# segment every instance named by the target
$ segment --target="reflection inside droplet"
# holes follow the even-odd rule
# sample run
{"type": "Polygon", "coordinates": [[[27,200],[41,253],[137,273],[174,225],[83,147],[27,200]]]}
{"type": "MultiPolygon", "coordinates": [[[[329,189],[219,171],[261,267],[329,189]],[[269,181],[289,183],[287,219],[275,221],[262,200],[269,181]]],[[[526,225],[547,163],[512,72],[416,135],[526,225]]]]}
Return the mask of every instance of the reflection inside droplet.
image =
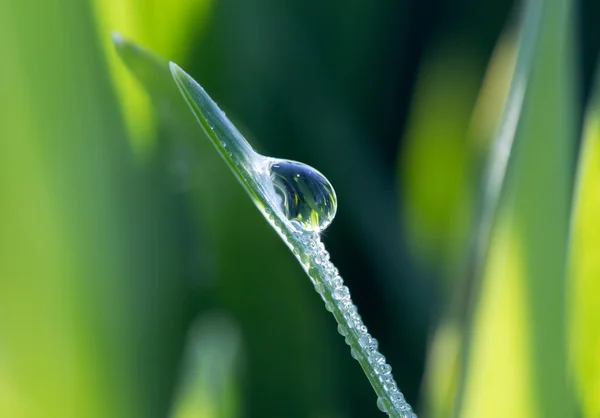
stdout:
{"type": "Polygon", "coordinates": [[[270,165],[270,177],[278,197],[281,210],[294,226],[298,226],[303,230],[316,232],[324,230],[331,222],[336,214],[337,206],[336,195],[330,183],[321,173],[309,166],[298,162],[283,160],[274,160],[270,165]]]}

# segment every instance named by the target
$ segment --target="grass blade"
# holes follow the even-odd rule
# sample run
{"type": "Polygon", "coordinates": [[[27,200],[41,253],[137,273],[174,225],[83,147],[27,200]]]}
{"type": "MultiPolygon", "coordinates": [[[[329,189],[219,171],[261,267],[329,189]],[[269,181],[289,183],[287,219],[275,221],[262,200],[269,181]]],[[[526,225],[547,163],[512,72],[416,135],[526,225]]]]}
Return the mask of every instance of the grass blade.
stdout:
{"type": "Polygon", "coordinates": [[[310,289],[303,286],[301,269],[295,270],[295,262],[277,240],[273,240],[270,229],[252,208],[252,204],[226,166],[215,157],[213,149],[173,80],[167,60],[117,35],[115,46],[124,63],[152,97],[160,132],[157,154],[167,170],[178,169],[175,173],[178,195],[192,224],[182,225],[195,243],[185,248],[196,264],[199,250],[215,262],[196,267],[191,273],[195,283],[200,278],[207,288],[194,302],[200,310],[216,304],[235,318],[245,336],[245,346],[248,353],[246,365],[248,370],[261,372],[248,373],[242,399],[252,399],[242,406],[248,414],[254,416],[270,415],[271,410],[289,410],[290,417],[324,414],[328,415],[339,408],[336,393],[341,390],[334,382],[339,366],[328,346],[305,346],[304,341],[319,341],[327,338],[325,312],[315,311],[310,289]],[[287,338],[265,345],[265,341],[288,331],[291,324],[299,329],[287,338]],[[263,245],[248,247],[245,243],[249,234],[263,245]],[[285,307],[280,304],[281,296],[287,294],[285,307]],[[280,281],[282,271],[289,272],[285,280],[280,281]],[[241,262],[231,264],[232,257],[241,262]],[[298,361],[289,362],[290,355],[298,361]],[[228,196],[224,200],[213,196],[228,196]],[[293,384],[295,391],[287,390],[293,384]],[[278,316],[271,315],[277,309],[278,316]]]}
{"type": "Polygon", "coordinates": [[[568,309],[570,316],[570,365],[572,369],[577,396],[582,406],[582,417],[590,418],[600,416],[600,356],[600,330],[598,326],[600,319],[600,262],[598,255],[600,244],[600,217],[600,201],[597,194],[600,189],[600,65],[597,72],[595,89],[586,114],[581,151],[579,158],[578,177],[574,199],[571,238],[569,277],[568,309]]]}
{"type": "Polygon", "coordinates": [[[565,260],[567,241],[575,118],[571,24],[572,17],[571,2],[532,1],[527,4],[539,15],[539,30],[529,46],[532,60],[531,74],[524,88],[523,108],[516,127],[514,144],[506,184],[491,234],[492,249],[485,263],[485,273],[480,295],[474,313],[469,361],[462,413],[466,416],[571,416],[572,408],[567,382],[564,320],[565,260]],[[511,359],[503,357],[509,350],[513,352],[511,359]],[[500,299],[502,295],[503,304],[491,303],[500,299]],[[484,385],[483,382],[493,382],[495,386],[484,385]],[[506,364],[502,369],[493,365],[506,364]]]}
{"type": "Polygon", "coordinates": [[[393,417],[409,417],[414,415],[404,399],[391,375],[391,368],[377,349],[377,341],[369,335],[350,297],[348,289],[344,285],[335,267],[329,260],[329,256],[316,232],[302,232],[286,217],[275,197],[272,181],[268,172],[268,158],[256,153],[199,84],[175,64],[171,62],[171,71],[176,82],[189,106],[213,144],[263,215],[292,251],[312,281],[317,291],[325,302],[326,308],[332,312],[339,325],[339,332],[345,336],[354,356],[359,362],[379,398],[378,403],[379,407],[393,417]]]}

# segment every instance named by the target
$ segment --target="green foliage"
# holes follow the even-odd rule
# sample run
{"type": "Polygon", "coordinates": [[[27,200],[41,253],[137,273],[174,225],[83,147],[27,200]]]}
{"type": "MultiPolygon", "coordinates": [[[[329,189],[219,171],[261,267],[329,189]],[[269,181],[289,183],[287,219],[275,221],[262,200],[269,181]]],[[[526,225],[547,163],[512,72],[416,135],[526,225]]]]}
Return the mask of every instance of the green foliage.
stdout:
{"type": "MultiPolygon", "coordinates": [[[[532,0],[517,4],[512,21],[509,0],[455,1],[446,5],[392,0],[373,2],[182,0],[4,1],[0,2],[0,246],[0,416],[13,418],[124,417],[223,418],[246,417],[349,418],[375,415],[372,385],[381,394],[382,382],[373,374],[372,353],[355,352],[369,379],[365,379],[334,330],[337,322],[355,348],[358,334],[344,314],[355,311],[342,282],[331,280],[334,271],[314,234],[307,241],[287,226],[261,186],[236,168],[239,182],[215,154],[221,133],[239,133],[216,111],[200,126],[173,82],[168,62],[118,36],[109,37],[113,29],[187,68],[227,110],[228,116],[262,154],[287,156],[321,168],[336,188],[340,212],[322,237],[343,274],[370,329],[377,335],[402,391],[423,417],[598,417],[599,407],[598,198],[599,86],[585,103],[598,53],[600,2],[579,1],[580,19],[573,19],[572,1],[532,0]],[[337,320],[326,313],[287,246],[293,249],[337,320]],[[284,240],[284,246],[252,206],[253,200],[284,240]],[[584,122],[579,158],[575,158],[580,120],[584,122]]],[[[191,79],[179,72],[190,99],[202,98],[191,79]]]]}

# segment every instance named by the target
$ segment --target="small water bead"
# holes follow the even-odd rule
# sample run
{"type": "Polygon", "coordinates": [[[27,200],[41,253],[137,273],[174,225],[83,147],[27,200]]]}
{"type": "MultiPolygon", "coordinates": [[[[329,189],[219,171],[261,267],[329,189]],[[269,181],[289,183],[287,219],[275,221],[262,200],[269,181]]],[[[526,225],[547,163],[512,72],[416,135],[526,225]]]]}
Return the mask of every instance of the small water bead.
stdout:
{"type": "Polygon", "coordinates": [[[340,324],[337,329],[338,329],[338,333],[343,336],[345,336],[347,335],[347,331],[345,327],[340,324]]]}
{"type": "Polygon", "coordinates": [[[298,162],[282,160],[273,160],[269,167],[271,179],[276,192],[280,199],[280,207],[285,216],[291,221],[296,221],[303,230],[319,232],[327,228],[335,216],[337,208],[337,200],[335,192],[328,180],[318,171],[307,165],[298,162]]]}
{"type": "Polygon", "coordinates": [[[396,384],[396,383],[391,375],[392,374],[383,374],[379,377],[383,385],[385,391],[390,393],[394,393],[398,391],[396,384]]]}
{"type": "Polygon", "coordinates": [[[330,262],[325,265],[325,270],[327,274],[331,277],[335,277],[338,275],[338,271],[336,267],[330,262]]]}
{"type": "Polygon", "coordinates": [[[333,293],[333,297],[337,300],[342,300],[347,299],[350,297],[349,290],[346,286],[341,286],[343,287],[338,288],[337,287],[333,293]]]}
{"type": "Polygon", "coordinates": [[[367,351],[368,351],[371,353],[376,352],[378,348],[378,342],[375,338],[371,338],[368,345],[365,347],[367,351]]]}
{"type": "Polygon", "coordinates": [[[403,416],[407,418],[410,416],[410,406],[406,403],[405,399],[403,402],[397,404],[396,408],[403,412],[403,416]]]}
{"type": "Polygon", "coordinates": [[[379,373],[381,373],[383,375],[387,375],[391,374],[392,369],[390,365],[388,364],[384,364],[379,367],[379,373]]]}
{"type": "Polygon", "coordinates": [[[334,278],[330,283],[332,288],[335,289],[339,288],[343,286],[343,282],[342,278],[338,276],[339,277],[334,278]]]}
{"type": "Polygon", "coordinates": [[[225,148],[227,145],[225,141],[222,141],[220,142],[221,146],[225,148]]]}
{"type": "Polygon", "coordinates": [[[349,294],[347,295],[349,296],[341,300],[339,305],[342,312],[345,312],[353,305],[349,294]]]}
{"type": "Polygon", "coordinates": [[[325,307],[327,311],[332,312],[333,312],[334,308],[332,304],[329,302],[325,302],[325,307]]]}
{"type": "Polygon", "coordinates": [[[393,405],[397,408],[402,407],[405,402],[404,396],[398,391],[399,392],[394,393],[390,395],[390,399],[393,405]]]}
{"type": "Polygon", "coordinates": [[[350,352],[353,359],[358,360],[358,355],[356,351],[355,352],[354,347],[353,349],[352,347],[350,352]]]}
{"type": "Polygon", "coordinates": [[[322,283],[320,282],[316,282],[314,286],[317,293],[322,294],[324,291],[324,287],[322,283]]]}
{"type": "Polygon", "coordinates": [[[387,409],[384,402],[382,398],[378,398],[377,401],[377,406],[379,409],[379,410],[383,412],[387,412],[387,409]]]}
{"type": "Polygon", "coordinates": [[[371,337],[369,334],[366,334],[358,339],[358,342],[361,347],[366,348],[370,343],[372,338],[371,337]]]}
{"type": "Polygon", "coordinates": [[[376,351],[370,355],[368,359],[370,363],[374,365],[383,364],[385,363],[385,357],[380,353],[376,351]]]}

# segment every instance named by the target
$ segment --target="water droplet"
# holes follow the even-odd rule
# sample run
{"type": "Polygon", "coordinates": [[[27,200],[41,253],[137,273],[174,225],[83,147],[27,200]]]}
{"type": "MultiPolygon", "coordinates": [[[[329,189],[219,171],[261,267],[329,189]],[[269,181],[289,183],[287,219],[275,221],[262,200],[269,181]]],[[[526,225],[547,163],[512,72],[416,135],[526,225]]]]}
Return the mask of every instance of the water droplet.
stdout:
{"type": "Polygon", "coordinates": [[[358,339],[359,345],[364,348],[370,344],[371,336],[368,334],[363,336],[358,339]]]}
{"type": "Polygon", "coordinates": [[[338,331],[340,335],[345,336],[347,335],[347,330],[342,325],[338,325],[338,331]]]}
{"type": "Polygon", "coordinates": [[[369,356],[369,362],[375,366],[386,363],[385,362],[385,358],[381,353],[377,352],[376,352],[369,356]]]}
{"type": "Polygon", "coordinates": [[[342,287],[336,289],[333,293],[333,297],[337,300],[341,300],[346,299],[350,297],[349,290],[346,286],[342,286],[342,287]]]}
{"type": "Polygon", "coordinates": [[[317,293],[322,294],[324,290],[324,287],[322,283],[318,282],[314,284],[316,285],[314,286],[317,293]]]}
{"type": "Polygon", "coordinates": [[[391,400],[393,405],[397,408],[402,407],[405,402],[404,396],[399,392],[397,392],[389,396],[391,400]]]}
{"type": "Polygon", "coordinates": [[[378,398],[377,401],[377,407],[383,412],[387,412],[387,409],[384,402],[382,398],[378,398]]]}
{"type": "Polygon", "coordinates": [[[270,175],[276,192],[279,197],[282,211],[290,221],[297,221],[303,230],[319,232],[325,229],[331,222],[336,214],[337,206],[337,199],[333,188],[327,179],[319,172],[307,165],[297,162],[281,160],[274,160],[270,165],[270,175]]]}
{"type": "Polygon", "coordinates": [[[356,351],[352,348],[351,349],[351,356],[356,360],[358,360],[358,356],[356,351]]]}
{"type": "Polygon", "coordinates": [[[220,142],[221,146],[225,148],[227,145],[225,141],[222,141],[220,142]]]}
{"type": "Polygon", "coordinates": [[[395,393],[397,390],[398,392],[397,387],[395,382],[391,374],[384,374],[380,376],[380,380],[381,380],[385,391],[391,393],[395,393]]]}
{"type": "Polygon", "coordinates": [[[339,276],[335,278],[331,281],[331,284],[332,288],[339,288],[343,286],[343,280],[339,276]]]}
{"type": "Polygon", "coordinates": [[[375,338],[371,338],[369,343],[365,348],[370,352],[375,352],[378,348],[378,342],[375,338]]]}
{"type": "Polygon", "coordinates": [[[379,371],[381,374],[386,375],[390,374],[392,369],[390,365],[388,364],[384,364],[380,366],[379,371]]]}
{"type": "Polygon", "coordinates": [[[329,302],[325,302],[325,307],[327,311],[332,312],[334,309],[333,305],[329,302]]]}
{"type": "Polygon", "coordinates": [[[340,309],[342,312],[346,312],[353,304],[350,298],[349,292],[347,296],[347,297],[341,300],[339,305],[340,309]]]}

